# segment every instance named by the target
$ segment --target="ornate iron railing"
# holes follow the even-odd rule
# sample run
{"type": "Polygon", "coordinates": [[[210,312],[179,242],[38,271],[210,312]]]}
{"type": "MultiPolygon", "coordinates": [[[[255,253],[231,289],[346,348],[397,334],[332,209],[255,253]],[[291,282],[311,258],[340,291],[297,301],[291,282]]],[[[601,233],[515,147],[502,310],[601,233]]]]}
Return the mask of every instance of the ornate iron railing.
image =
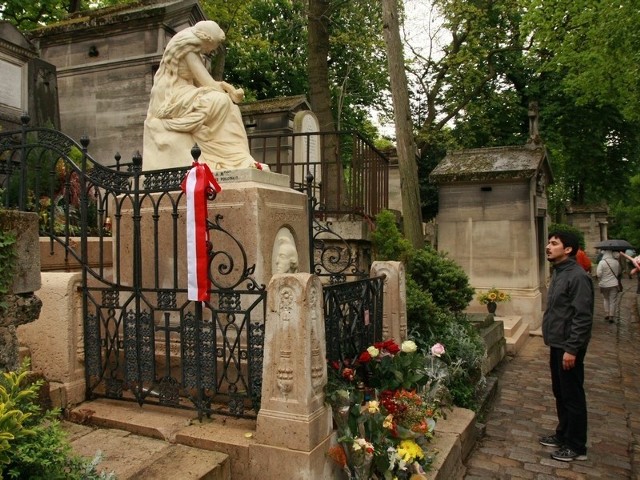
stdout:
{"type": "Polygon", "coordinates": [[[327,285],[323,287],[324,301],[325,329],[327,349],[327,360],[353,364],[361,352],[374,343],[382,340],[383,322],[383,294],[384,276],[331,285],[327,285]]]}
{"type": "Polygon", "coordinates": [[[133,158],[133,166],[127,171],[114,171],[95,162],[86,151],[90,141],[82,138],[81,145],[54,129],[30,128],[25,115],[21,131],[0,132],[0,183],[5,207],[37,212],[40,219],[40,234],[50,239],[52,253],[54,242],[65,246],[65,257],[73,256],[82,266],[82,309],[87,397],[107,397],[197,410],[200,417],[214,412],[239,416],[255,417],[259,409],[261,392],[266,288],[253,280],[254,267],[249,265],[243,247],[219,216],[207,223],[212,245],[224,246],[224,250],[210,249],[211,302],[187,301],[185,235],[183,226],[186,198],[180,190],[180,184],[188,168],[142,172],[140,155],[133,158]],[[98,238],[95,267],[90,267],[87,261],[87,238],[90,234],[98,238]],[[106,251],[106,237],[111,237],[112,251],[106,251]]]}
{"type": "Polygon", "coordinates": [[[311,174],[313,181],[311,186],[312,194],[324,208],[315,212],[320,219],[342,218],[357,219],[372,219],[381,211],[388,208],[389,162],[387,157],[359,133],[354,131],[334,132],[284,133],[272,133],[257,135],[248,135],[251,152],[256,161],[268,164],[272,171],[289,175],[291,188],[303,191],[307,188],[307,175],[311,174]]]}
{"type": "MultiPolygon", "coordinates": [[[[53,251],[54,242],[65,246],[65,258],[70,256],[82,266],[82,307],[87,397],[105,397],[198,410],[199,416],[217,413],[253,417],[259,411],[262,374],[266,290],[253,279],[254,267],[248,264],[246,252],[219,215],[207,223],[212,245],[223,245],[225,250],[210,250],[211,301],[206,303],[187,301],[185,273],[180,266],[186,264],[182,223],[185,198],[179,187],[189,167],[142,172],[142,158],[137,154],[125,169],[117,156],[115,170],[96,163],[87,152],[89,141],[84,137],[79,144],[55,130],[29,127],[26,115],[20,131],[0,132],[0,184],[4,206],[38,213],[41,235],[48,237],[53,251]],[[87,236],[98,237],[94,269],[87,262],[87,236]],[[114,246],[107,252],[106,239],[114,246]]],[[[312,272],[330,278],[324,294],[328,359],[353,360],[361,350],[382,337],[382,278],[369,279],[360,259],[346,240],[332,230],[320,199],[323,194],[310,166],[305,164],[304,184],[296,175],[298,171],[294,161],[292,181],[295,186],[306,185],[310,215],[309,231],[312,272]]]]}

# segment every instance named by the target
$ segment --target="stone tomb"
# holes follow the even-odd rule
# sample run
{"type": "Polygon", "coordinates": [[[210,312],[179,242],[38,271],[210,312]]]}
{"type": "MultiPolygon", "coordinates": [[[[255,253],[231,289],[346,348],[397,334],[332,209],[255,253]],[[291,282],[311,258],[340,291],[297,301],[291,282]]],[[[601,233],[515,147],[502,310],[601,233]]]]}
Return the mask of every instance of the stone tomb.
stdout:
{"type": "MultiPolygon", "coordinates": [[[[273,246],[278,232],[283,228],[289,231],[294,240],[299,256],[299,271],[309,271],[308,253],[309,249],[306,195],[289,188],[287,176],[255,169],[214,172],[222,188],[214,201],[208,203],[209,220],[215,223],[216,216],[221,215],[220,225],[240,243],[246,254],[248,266],[255,265],[255,270],[252,276],[258,284],[267,285],[272,275],[273,246]]],[[[142,250],[143,262],[141,288],[186,288],[186,225],[185,201],[178,207],[177,234],[177,246],[169,233],[173,228],[173,202],[161,200],[162,193],[149,196],[159,203],[157,232],[152,220],[152,203],[142,202],[141,230],[143,239],[142,250]],[[158,271],[156,275],[153,262],[144,259],[153,259],[158,249],[158,271]],[[177,284],[173,277],[173,262],[178,262],[177,284]],[[177,257],[173,256],[176,249],[177,257]]],[[[129,239],[133,238],[131,208],[124,199],[119,223],[115,225],[114,235],[121,243],[121,259],[114,267],[122,285],[133,285],[133,270],[129,266],[133,265],[133,248],[129,239]]],[[[228,252],[238,265],[238,246],[228,239],[220,238],[213,233],[211,239],[215,251],[228,252]]],[[[212,266],[212,274],[216,277],[212,266]]]]}
{"type": "MultiPolygon", "coordinates": [[[[439,187],[439,202],[437,247],[462,267],[469,277],[471,285],[482,292],[494,286],[510,294],[512,300],[499,307],[505,314],[522,316],[532,331],[540,326],[542,318],[542,299],[548,274],[545,250],[548,221],[546,187],[552,179],[546,151],[543,145],[532,142],[522,146],[471,149],[449,153],[429,176],[439,187]]],[[[480,313],[486,308],[475,301],[469,306],[468,313],[480,313]]]]}
{"type": "MultiPolygon", "coordinates": [[[[214,201],[208,203],[208,215],[211,222],[216,223],[216,216],[221,216],[219,223],[233,238],[211,229],[211,239],[214,252],[222,252],[214,257],[210,271],[216,285],[232,286],[243,277],[244,269],[256,265],[251,277],[260,285],[267,286],[277,265],[277,240],[285,231],[297,251],[297,271],[309,271],[309,246],[306,195],[289,188],[287,176],[253,169],[220,171],[215,174],[222,188],[214,201]],[[227,271],[224,267],[229,264],[229,259],[233,259],[233,270],[227,271]],[[242,262],[243,256],[240,245],[246,255],[246,265],[242,262]],[[217,268],[222,265],[223,275],[217,268]]],[[[165,194],[154,194],[146,197],[141,206],[142,262],[140,288],[144,290],[159,288],[169,291],[187,288],[186,201],[183,197],[174,224],[173,203],[165,194]],[[156,225],[153,218],[156,213],[159,218],[156,225]],[[175,227],[177,236],[170,234],[175,227]],[[158,261],[154,262],[157,250],[158,261]]],[[[120,257],[114,264],[114,279],[122,285],[133,286],[133,224],[130,199],[118,199],[124,202],[121,208],[121,217],[114,225],[114,250],[119,245],[120,257]]],[[[157,341],[155,346],[156,360],[163,360],[166,348],[164,342],[157,341]]],[[[168,320],[173,326],[180,321],[179,312],[171,311],[168,320]]],[[[261,321],[262,309],[254,309],[251,314],[252,321],[261,321]]],[[[176,297],[177,306],[184,305],[187,300],[185,292],[176,297]]],[[[172,358],[177,358],[180,343],[171,343],[172,358]]],[[[248,281],[244,281],[236,287],[246,291],[248,281]]],[[[150,300],[155,302],[155,293],[148,293],[150,300]]],[[[216,305],[217,297],[213,294],[211,304],[216,305]]],[[[157,316],[156,322],[167,321],[157,316]]],[[[176,369],[180,364],[171,362],[176,369]]]]}

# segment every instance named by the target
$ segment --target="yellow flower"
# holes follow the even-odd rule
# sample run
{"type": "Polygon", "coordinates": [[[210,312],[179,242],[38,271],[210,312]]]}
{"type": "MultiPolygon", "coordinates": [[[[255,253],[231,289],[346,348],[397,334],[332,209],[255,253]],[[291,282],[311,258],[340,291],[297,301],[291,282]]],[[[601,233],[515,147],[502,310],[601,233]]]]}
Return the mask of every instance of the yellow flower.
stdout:
{"type": "Polygon", "coordinates": [[[486,304],[490,302],[505,302],[510,300],[510,295],[494,287],[485,292],[481,293],[477,296],[477,300],[482,304],[486,304]]]}
{"type": "Polygon", "coordinates": [[[366,404],[362,406],[361,410],[362,412],[366,411],[370,414],[374,414],[379,412],[380,411],[379,406],[379,402],[375,400],[371,400],[366,403],[366,404]]]}
{"type": "Polygon", "coordinates": [[[386,416],[383,422],[383,428],[390,429],[394,428],[393,427],[393,416],[394,415],[390,414],[386,416]]]}
{"type": "Polygon", "coordinates": [[[407,463],[411,463],[417,459],[424,459],[424,453],[422,449],[414,440],[409,439],[401,441],[397,451],[401,459],[407,463]]]}

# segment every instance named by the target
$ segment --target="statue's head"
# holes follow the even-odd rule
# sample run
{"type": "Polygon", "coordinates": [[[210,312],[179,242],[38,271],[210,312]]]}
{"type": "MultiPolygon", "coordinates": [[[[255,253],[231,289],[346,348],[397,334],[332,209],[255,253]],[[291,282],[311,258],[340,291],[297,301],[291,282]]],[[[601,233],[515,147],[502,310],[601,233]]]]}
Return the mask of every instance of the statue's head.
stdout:
{"type": "Polygon", "coordinates": [[[281,234],[277,236],[275,247],[275,253],[273,261],[273,273],[296,273],[298,270],[298,253],[294,242],[290,235],[281,234]]]}
{"type": "Polygon", "coordinates": [[[192,31],[195,36],[202,41],[204,51],[208,53],[217,49],[221,43],[225,40],[225,33],[215,21],[201,21],[192,26],[192,31]]]}

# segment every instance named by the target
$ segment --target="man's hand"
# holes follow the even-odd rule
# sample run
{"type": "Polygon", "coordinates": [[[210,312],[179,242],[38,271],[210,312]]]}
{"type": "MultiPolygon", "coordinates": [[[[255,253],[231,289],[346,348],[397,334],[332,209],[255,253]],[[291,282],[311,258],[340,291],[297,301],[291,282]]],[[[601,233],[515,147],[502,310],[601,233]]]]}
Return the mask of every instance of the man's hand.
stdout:
{"type": "Polygon", "coordinates": [[[576,356],[571,354],[567,352],[566,351],[563,355],[563,364],[562,366],[563,370],[569,370],[575,367],[576,360],[576,356]]]}

